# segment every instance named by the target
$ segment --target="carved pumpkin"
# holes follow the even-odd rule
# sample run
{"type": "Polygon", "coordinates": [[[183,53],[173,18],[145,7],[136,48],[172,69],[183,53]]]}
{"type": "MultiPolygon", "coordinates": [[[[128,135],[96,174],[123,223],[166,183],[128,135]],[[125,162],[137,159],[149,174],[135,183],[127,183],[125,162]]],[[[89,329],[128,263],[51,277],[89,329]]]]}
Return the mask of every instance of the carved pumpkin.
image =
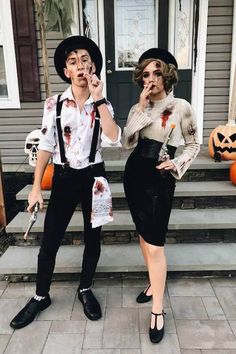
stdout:
{"type": "Polygon", "coordinates": [[[209,138],[208,147],[210,156],[216,160],[220,161],[221,159],[226,160],[236,160],[236,124],[227,124],[225,125],[219,126],[214,129],[211,133],[209,138]]]}
{"type": "Polygon", "coordinates": [[[41,189],[44,190],[50,190],[52,186],[52,179],[54,172],[54,166],[51,162],[51,164],[48,164],[45,170],[41,183],[41,189]]]}
{"type": "Polygon", "coordinates": [[[230,179],[232,183],[232,184],[236,185],[236,160],[235,162],[231,164],[230,169],[230,179]]]}

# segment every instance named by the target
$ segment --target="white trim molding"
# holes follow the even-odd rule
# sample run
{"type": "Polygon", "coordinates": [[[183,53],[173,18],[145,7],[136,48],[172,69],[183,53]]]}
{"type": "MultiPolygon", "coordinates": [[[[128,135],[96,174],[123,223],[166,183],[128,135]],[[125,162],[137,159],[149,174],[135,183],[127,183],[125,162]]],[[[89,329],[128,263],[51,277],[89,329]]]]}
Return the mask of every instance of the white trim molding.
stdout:
{"type": "MultiPolygon", "coordinates": [[[[234,0],[234,5],[233,18],[233,22],[232,39],[232,43],[231,62],[231,67],[230,76],[230,80],[229,105],[229,112],[230,110],[231,100],[233,99],[232,95],[234,76],[234,72],[236,76],[236,0],[234,0]]],[[[234,99],[236,99],[235,96],[234,99]]],[[[234,118],[236,118],[235,116],[234,118]]]]}
{"type": "Polygon", "coordinates": [[[71,31],[72,35],[79,35],[81,33],[80,28],[80,15],[78,3],[78,0],[73,0],[73,4],[74,10],[73,14],[74,14],[73,18],[73,22],[71,27],[71,31]]]}
{"type": "MultiPolygon", "coordinates": [[[[208,0],[200,0],[199,13],[198,38],[197,44],[198,48],[196,68],[196,73],[192,68],[192,98],[191,103],[197,118],[198,129],[200,142],[202,143],[203,137],[203,130],[204,108],[204,97],[205,75],[206,47],[207,37],[208,8],[208,0]]],[[[174,33],[175,29],[175,1],[170,1],[169,6],[169,33],[174,33]]],[[[169,40],[168,47],[170,51],[174,53],[174,36],[169,36],[169,40]]]]}
{"type": "Polygon", "coordinates": [[[208,12],[208,0],[200,0],[199,15],[198,37],[197,44],[198,48],[196,68],[196,72],[192,71],[192,105],[195,112],[197,118],[198,128],[200,143],[202,143],[203,137],[203,131],[204,109],[204,97],[205,75],[206,52],[207,34],[208,12]]]}
{"type": "Polygon", "coordinates": [[[98,0],[97,8],[98,10],[98,33],[99,47],[103,57],[103,67],[101,73],[101,80],[102,80],[104,84],[103,89],[103,93],[106,98],[107,96],[106,77],[106,63],[105,44],[105,36],[104,17],[104,1],[102,0],[98,0]]]}
{"type": "Polygon", "coordinates": [[[19,90],[17,73],[15,52],[12,23],[12,18],[11,11],[10,0],[2,0],[1,3],[0,19],[2,32],[2,41],[4,58],[8,60],[4,61],[6,73],[7,88],[8,92],[8,97],[0,98],[0,109],[20,108],[19,90]]]}
{"type": "MultiPolygon", "coordinates": [[[[97,16],[97,25],[98,41],[98,45],[102,54],[103,60],[103,67],[101,73],[101,80],[102,80],[104,84],[103,91],[104,96],[106,97],[106,66],[105,45],[105,34],[104,13],[104,1],[102,0],[94,0],[96,4],[97,16]]],[[[75,27],[73,31],[73,34],[78,34],[84,35],[83,26],[83,15],[82,0],[74,0],[75,5],[75,9],[78,13],[78,20],[75,27]]]]}
{"type": "Polygon", "coordinates": [[[169,33],[168,40],[168,48],[171,53],[174,53],[174,37],[173,35],[169,35],[175,33],[175,12],[176,4],[175,6],[176,1],[170,1],[169,4],[169,8],[168,33],[169,33]]]}

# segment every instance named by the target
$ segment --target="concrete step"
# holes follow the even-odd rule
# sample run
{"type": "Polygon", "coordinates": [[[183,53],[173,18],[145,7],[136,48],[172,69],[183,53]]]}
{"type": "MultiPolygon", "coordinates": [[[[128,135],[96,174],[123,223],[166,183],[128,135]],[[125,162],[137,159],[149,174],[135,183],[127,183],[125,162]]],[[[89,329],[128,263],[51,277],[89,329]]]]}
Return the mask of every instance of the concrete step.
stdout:
{"type": "MultiPolygon", "coordinates": [[[[169,272],[188,271],[196,272],[219,271],[231,271],[235,270],[236,264],[236,243],[220,244],[222,243],[212,243],[210,244],[168,244],[165,246],[169,272]]],[[[146,271],[141,253],[140,246],[136,243],[131,243],[127,245],[102,246],[101,256],[97,268],[97,273],[114,273],[141,272],[146,271]]],[[[10,246],[0,259],[0,273],[2,278],[8,275],[31,275],[36,274],[38,247],[24,247],[10,246]]],[[[68,277],[74,273],[79,273],[81,270],[81,262],[83,251],[83,246],[61,246],[58,252],[54,274],[64,274],[68,277]]]]}
{"type": "MultiPolygon", "coordinates": [[[[201,146],[201,150],[199,154],[183,177],[181,181],[209,181],[213,180],[216,181],[229,180],[229,167],[232,163],[232,161],[226,161],[216,162],[210,157],[206,146],[201,146]]],[[[122,182],[123,178],[123,174],[126,161],[131,152],[123,149],[115,148],[109,147],[111,148],[104,148],[103,158],[105,162],[107,174],[109,178],[110,182],[122,182]]],[[[30,165],[25,165],[23,169],[25,173],[33,173],[34,169],[30,165]]],[[[179,152],[181,152],[181,148],[179,152]]]]}
{"type": "MultiPolygon", "coordinates": [[[[187,210],[173,209],[171,215],[169,225],[169,230],[167,236],[167,243],[214,242],[235,242],[236,238],[236,209],[199,209],[187,210]]],[[[137,241],[137,237],[132,219],[128,211],[114,211],[114,221],[103,226],[103,243],[108,244],[129,243],[127,242],[137,241]]],[[[83,222],[81,212],[76,211],[72,217],[67,229],[63,242],[65,244],[75,244],[80,243],[83,238],[83,222]]],[[[6,227],[7,233],[15,234],[16,244],[20,245],[24,244],[23,235],[28,226],[29,216],[28,212],[19,212],[16,216],[6,227]]],[[[39,212],[37,221],[32,228],[26,244],[31,245],[39,245],[43,230],[43,223],[46,212],[39,212]]]]}
{"type": "MultiPolygon", "coordinates": [[[[177,182],[176,184],[175,197],[197,197],[234,196],[236,195],[236,187],[229,181],[201,181],[199,182],[177,182]]],[[[110,183],[110,186],[113,198],[125,198],[123,184],[121,183],[110,183]]],[[[32,185],[26,185],[21,191],[17,193],[16,198],[18,200],[27,200],[30,190],[31,192],[32,185]]],[[[43,191],[43,196],[44,200],[48,200],[50,196],[51,190],[43,191]]]]}
{"type": "MultiPolygon", "coordinates": [[[[182,181],[216,181],[229,180],[229,168],[233,161],[226,161],[216,162],[209,156],[208,152],[204,150],[204,151],[199,153],[199,154],[182,178],[182,181]]],[[[104,159],[105,161],[106,169],[108,177],[111,182],[119,182],[123,180],[123,173],[126,162],[124,158],[120,160],[115,158],[111,159],[108,157],[104,159]]]]}
{"type": "MultiPolygon", "coordinates": [[[[215,229],[236,229],[236,209],[211,209],[203,210],[199,209],[191,210],[183,210],[173,209],[171,215],[169,225],[169,230],[215,229]]],[[[134,230],[134,226],[129,211],[114,211],[114,221],[103,226],[103,230],[108,231],[112,231],[116,230],[123,231],[134,230]]],[[[28,225],[29,217],[29,213],[25,212],[21,212],[6,226],[6,231],[11,233],[24,232],[28,225]]],[[[66,231],[73,232],[82,231],[83,229],[82,213],[78,211],[74,213],[66,231]]],[[[39,212],[36,223],[32,226],[32,231],[37,232],[42,232],[43,223],[45,215],[45,212],[39,212]]]]}
{"type": "MultiPolygon", "coordinates": [[[[106,164],[108,170],[111,170],[115,166],[122,168],[130,154],[134,150],[126,150],[123,148],[110,147],[108,148],[103,148],[102,151],[103,158],[106,164]],[[120,160],[120,164],[118,163],[120,160]]],[[[227,161],[215,162],[210,156],[208,150],[208,146],[202,145],[200,151],[198,155],[190,167],[190,169],[223,169],[233,162],[231,161],[227,161]]],[[[177,150],[176,155],[177,156],[182,153],[183,147],[180,146],[177,150]]]]}
{"type": "MultiPolygon", "coordinates": [[[[234,208],[235,204],[236,188],[230,181],[210,181],[188,182],[181,182],[177,181],[173,204],[173,208],[175,209],[214,208],[234,208]]],[[[124,193],[123,183],[110,183],[113,199],[113,208],[116,210],[125,210],[129,208],[124,193]]],[[[22,190],[17,193],[16,198],[19,201],[27,201],[28,195],[33,185],[27,185],[22,190]]],[[[43,191],[44,203],[46,209],[51,191],[43,191]]],[[[81,207],[79,203],[76,210],[81,210],[81,207]]]]}

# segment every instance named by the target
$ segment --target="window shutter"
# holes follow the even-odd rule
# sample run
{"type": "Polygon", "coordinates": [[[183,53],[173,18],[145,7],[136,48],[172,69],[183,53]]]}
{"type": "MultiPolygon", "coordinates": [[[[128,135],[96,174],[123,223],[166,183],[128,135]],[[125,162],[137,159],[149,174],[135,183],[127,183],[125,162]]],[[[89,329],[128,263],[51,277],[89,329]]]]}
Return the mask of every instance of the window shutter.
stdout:
{"type": "Polygon", "coordinates": [[[40,89],[38,65],[37,54],[35,21],[34,16],[34,11],[33,0],[11,0],[12,15],[15,47],[17,66],[20,96],[20,100],[24,102],[29,101],[40,101],[40,89]]]}

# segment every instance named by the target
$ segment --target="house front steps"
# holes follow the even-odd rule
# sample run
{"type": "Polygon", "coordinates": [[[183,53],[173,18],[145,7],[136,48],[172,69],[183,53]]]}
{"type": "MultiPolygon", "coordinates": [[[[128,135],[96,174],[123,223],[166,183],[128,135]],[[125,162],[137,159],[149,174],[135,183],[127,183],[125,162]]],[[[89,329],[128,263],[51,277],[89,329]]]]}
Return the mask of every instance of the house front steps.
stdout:
{"type": "MultiPolygon", "coordinates": [[[[197,182],[177,182],[176,184],[175,195],[173,204],[173,208],[189,209],[194,208],[231,208],[235,206],[236,187],[229,181],[201,181],[197,182]]],[[[128,206],[127,201],[124,195],[124,190],[123,183],[110,183],[113,200],[113,206],[115,210],[127,210],[128,206]]],[[[16,194],[16,200],[23,201],[27,201],[30,190],[31,192],[32,185],[28,185],[16,194]]],[[[46,208],[50,195],[50,191],[47,190],[42,191],[45,206],[46,208]]],[[[80,206],[78,206],[78,210],[80,210],[80,206]]]]}
{"type": "MultiPolygon", "coordinates": [[[[230,275],[235,273],[236,255],[236,243],[205,243],[193,244],[168,244],[165,246],[168,266],[168,271],[174,276],[180,273],[182,277],[185,273],[189,275],[199,274],[203,275],[224,273],[230,275]]],[[[138,243],[131,243],[126,245],[122,244],[115,245],[102,245],[101,256],[97,268],[97,275],[99,278],[99,273],[115,276],[115,274],[121,274],[124,276],[133,275],[137,276],[146,270],[138,243]]],[[[35,246],[26,247],[10,246],[6,253],[0,259],[0,280],[6,279],[13,280],[34,280],[37,268],[37,259],[39,247],[35,246]]],[[[83,247],[76,245],[62,245],[58,252],[54,274],[55,279],[76,279],[81,270],[81,263],[83,247]]]]}
{"type": "MultiPolygon", "coordinates": [[[[169,230],[167,236],[167,243],[172,243],[227,242],[234,241],[236,238],[235,232],[236,228],[236,209],[189,209],[185,210],[177,209],[173,209],[171,215],[169,225],[169,230]]],[[[103,244],[114,244],[136,242],[137,240],[134,226],[129,211],[125,210],[116,210],[114,213],[114,222],[103,225],[103,244]]],[[[33,245],[39,245],[41,236],[43,231],[43,223],[46,212],[39,212],[37,221],[32,228],[28,237],[28,241],[24,243],[23,235],[28,225],[30,215],[26,212],[20,212],[10,223],[7,227],[7,233],[14,234],[16,241],[16,245],[20,246],[33,245]]],[[[76,211],[73,216],[67,228],[66,234],[63,240],[63,244],[76,244],[80,243],[83,237],[83,222],[81,212],[76,211]]]]}
{"type": "MultiPolygon", "coordinates": [[[[236,268],[236,207],[235,202],[236,188],[228,180],[230,161],[216,163],[203,151],[194,162],[182,181],[177,182],[174,200],[174,207],[171,214],[166,249],[170,272],[209,272],[220,271],[233,272],[236,268]]],[[[113,273],[141,272],[145,270],[136,235],[124,195],[122,183],[125,160],[120,159],[115,160],[110,157],[106,164],[114,201],[114,222],[108,224],[103,227],[103,239],[101,259],[98,266],[98,272],[113,273]]],[[[23,235],[28,225],[29,214],[21,211],[7,226],[6,232],[14,235],[16,241],[14,246],[10,246],[0,259],[0,273],[7,276],[18,274],[35,276],[37,255],[43,228],[44,211],[38,214],[38,219],[32,229],[27,242],[23,242],[23,235]]],[[[83,235],[83,228],[81,214],[79,208],[75,213],[69,225],[57,258],[55,273],[72,275],[80,271],[80,264],[83,247],[81,247],[83,235]]],[[[19,192],[17,196],[18,201],[26,200],[31,186],[29,185],[19,192]]],[[[45,191],[44,196],[46,204],[51,192],[45,191]]]]}

